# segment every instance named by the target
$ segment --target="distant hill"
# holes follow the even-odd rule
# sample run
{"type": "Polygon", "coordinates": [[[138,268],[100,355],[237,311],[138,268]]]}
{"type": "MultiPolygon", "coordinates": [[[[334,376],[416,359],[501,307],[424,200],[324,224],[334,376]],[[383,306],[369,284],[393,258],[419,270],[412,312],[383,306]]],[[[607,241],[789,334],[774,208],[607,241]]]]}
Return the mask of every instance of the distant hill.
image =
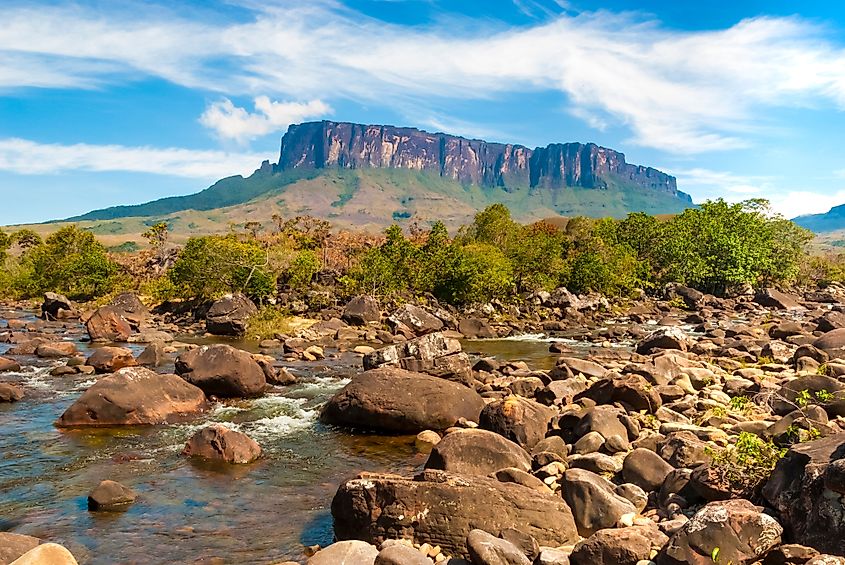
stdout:
{"type": "Polygon", "coordinates": [[[139,205],[107,208],[64,220],[91,223],[90,230],[129,234],[141,226],[166,219],[175,233],[182,230],[192,232],[224,231],[229,225],[252,221],[269,221],[274,213],[289,216],[306,213],[328,219],[342,227],[378,228],[413,218],[424,220],[443,219],[449,226],[467,222],[475,212],[496,201],[509,205],[518,219],[529,221],[557,215],[567,216],[620,217],[637,210],[659,215],[677,213],[692,205],[691,197],[677,189],[675,178],[654,168],[626,163],[624,154],[592,144],[567,143],[532,149],[517,145],[500,144],[408,128],[323,121],[292,125],[283,137],[278,165],[265,162],[253,175],[228,177],[197,194],[162,199],[139,205]]]}
{"type": "Polygon", "coordinates": [[[816,233],[823,233],[842,230],[845,229],[845,204],[831,208],[827,213],[824,213],[799,216],[793,219],[793,222],[816,233]]]}

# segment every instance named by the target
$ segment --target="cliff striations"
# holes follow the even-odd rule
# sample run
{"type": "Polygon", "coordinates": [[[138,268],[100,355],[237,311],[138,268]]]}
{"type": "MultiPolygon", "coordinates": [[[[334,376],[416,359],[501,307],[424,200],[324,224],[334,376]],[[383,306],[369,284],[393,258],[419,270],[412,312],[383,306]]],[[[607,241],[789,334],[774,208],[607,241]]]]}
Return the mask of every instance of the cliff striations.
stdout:
{"type": "Polygon", "coordinates": [[[320,121],[290,126],[282,141],[278,170],[342,168],[349,169],[376,168],[408,169],[432,173],[467,184],[499,188],[509,191],[519,187],[558,189],[569,187],[604,189],[614,182],[669,194],[691,203],[690,197],[677,189],[676,178],[653,168],[629,164],[622,153],[593,144],[567,143],[532,149],[523,146],[488,142],[439,133],[433,134],[412,128],[320,121]]]}

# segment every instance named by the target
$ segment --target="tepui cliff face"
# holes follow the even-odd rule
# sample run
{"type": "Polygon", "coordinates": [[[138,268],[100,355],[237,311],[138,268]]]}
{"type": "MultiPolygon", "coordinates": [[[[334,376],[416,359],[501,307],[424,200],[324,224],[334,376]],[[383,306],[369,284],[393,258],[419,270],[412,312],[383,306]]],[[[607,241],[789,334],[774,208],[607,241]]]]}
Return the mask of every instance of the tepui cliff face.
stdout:
{"type": "Polygon", "coordinates": [[[593,144],[572,143],[556,144],[532,149],[518,145],[492,143],[440,133],[430,133],[412,128],[321,121],[292,125],[282,139],[278,170],[338,168],[354,169],[369,168],[398,168],[429,172],[467,184],[500,188],[507,191],[522,187],[556,189],[571,187],[602,189],[615,181],[645,189],[670,194],[686,202],[692,202],[688,194],[678,191],[675,177],[652,168],[626,163],[624,154],[593,144]]]}

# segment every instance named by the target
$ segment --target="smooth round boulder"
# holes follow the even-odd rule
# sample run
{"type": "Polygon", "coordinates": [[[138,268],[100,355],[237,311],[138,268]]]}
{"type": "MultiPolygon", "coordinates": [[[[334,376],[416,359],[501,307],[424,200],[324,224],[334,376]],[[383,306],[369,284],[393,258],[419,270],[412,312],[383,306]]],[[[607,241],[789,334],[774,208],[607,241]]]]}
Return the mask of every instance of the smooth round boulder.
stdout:
{"type": "Polygon", "coordinates": [[[73,342],[65,341],[58,341],[56,342],[45,342],[37,345],[34,352],[39,358],[63,358],[75,356],[78,352],[76,346],[73,342]]]}
{"type": "Polygon", "coordinates": [[[615,527],[621,518],[627,514],[636,514],[636,508],[631,502],[616,493],[616,487],[604,478],[592,472],[582,469],[570,469],[565,472],[562,484],[563,488],[563,498],[571,509],[580,535],[584,537],[589,537],[597,531],[602,529],[615,527]]]}
{"type": "Polygon", "coordinates": [[[306,561],[306,565],[374,565],[376,559],[379,553],[376,547],[366,542],[355,540],[339,541],[318,552],[306,561]]]}
{"type": "Polygon", "coordinates": [[[249,318],[259,310],[248,297],[240,293],[226,295],[213,303],[206,315],[206,329],[211,335],[242,336],[247,330],[249,318]]]}
{"type": "Polygon", "coordinates": [[[129,323],[124,316],[124,312],[118,308],[113,306],[105,306],[95,310],[86,322],[86,329],[92,341],[97,342],[126,342],[132,333],[132,329],[129,323]]]}
{"type": "Polygon", "coordinates": [[[577,544],[570,556],[570,565],[610,565],[635,564],[642,560],[648,560],[651,550],[651,542],[640,528],[629,527],[617,529],[602,529],[577,544]]]}
{"type": "Polygon", "coordinates": [[[424,374],[391,367],[383,367],[364,372],[354,377],[351,382],[328,401],[321,413],[321,421],[330,424],[395,433],[417,433],[427,429],[443,430],[452,426],[462,418],[477,423],[484,402],[475,391],[461,384],[424,374]]]}
{"type": "Polygon", "coordinates": [[[519,548],[509,541],[496,537],[480,529],[476,529],[471,531],[467,537],[467,547],[473,565],[531,565],[531,562],[519,548]]]}
{"type": "Polygon", "coordinates": [[[204,346],[186,352],[179,356],[175,364],[176,372],[185,380],[203,390],[206,394],[221,397],[248,397],[260,395],[265,389],[267,385],[265,373],[261,367],[249,353],[224,344],[204,346]]]}
{"type": "Polygon", "coordinates": [[[381,318],[381,312],[378,302],[373,296],[367,295],[360,295],[351,299],[345,307],[342,315],[342,319],[349,324],[355,326],[364,326],[371,322],[378,322],[381,318]]]}
{"type": "Polygon", "coordinates": [[[512,395],[504,399],[495,401],[486,405],[482,411],[478,423],[481,428],[498,433],[528,450],[532,449],[537,443],[545,438],[550,422],[556,411],[535,401],[525,398],[512,395]]]}
{"type": "Polygon", "coordinates": [[[137,496],[133,490],[115,481],[109,480],[104,480],[88,495],[88,509],[92,511],[102,511],[123,509],[134,502],[137,496]]]}
{"type": "Polygon", "coordinates": [[[0,532],[0,564],[7,564],[12,562],[41,543],[41,539],[31,536],[7,532],[0,532]]]}
{"type": "Polygon", "coordinates": [[[19,401],[24,397],[24,393],[21,387],[8,383],[0,383],[0,402],[15,402],[19,401]]]}
{"type": "Polygon", "coordinates": [[[458,474],[487,476],[501,469],[512,467],[525,471],[531,470],[531,456],[517,444],[500,435],[490,431],[479,429],[461,429],[448,434],[434,447],[425,464],[426,469],[438,469],[458,474]]]}
{"type": "Polygon", "coordinates": [[[131,350],[121,347],[100,347],[93,352],[88,358],[85,364],[94,368],[97,373],[111,373],[125,367],[135,366],[137,363],[131,350]]]}
{"type": "Polygon", "coordinates": [[[211,424],[195,433],[188,441],[182,453],[182,455],[235,464],[245,464],[253,462],[261,456],[262,451],[258,443],[245,434],[232,430],[221,424],[211,424]]]}
{"type": "Polygon", "coordinates": [[[20,371],[21,367],[19,363],[11,359],[4,357],[0,356],[0,372],[13,372],[20,371]]]}
{"type": "Polygon", "coordinates": [[[60,545],[53,543],[46,543],[37,546],[24,554],[9,565],[78,565],[78,563],[71,553],[67,549],[60,545]]]}
{"type": "Polygon", "coordinates": [[[175,375],[162,375],[141,367],[127,367],[100,379],[83,393],[62,415],[56,423],[58,427],[98,426],[149,425],[183,421],[204,411],[208,406],[203,391],[175,375]]]}
{"type": "Polygon", "coordinates": [[[623,464],[623,476],[625,481],[636,485],[647,492],[657,490],[661,487],[665,479],[674,468],[650,449],[638,448],[630,452],[625,458],[623,464]]]}
{"type": "Polygon", "coordinates": [[[396,543],[386,547],[380,551],[375,560],[374,565],[432,565],[432,560],[425,556],[418,550],[412,547],[400,543],[396,543]]]}

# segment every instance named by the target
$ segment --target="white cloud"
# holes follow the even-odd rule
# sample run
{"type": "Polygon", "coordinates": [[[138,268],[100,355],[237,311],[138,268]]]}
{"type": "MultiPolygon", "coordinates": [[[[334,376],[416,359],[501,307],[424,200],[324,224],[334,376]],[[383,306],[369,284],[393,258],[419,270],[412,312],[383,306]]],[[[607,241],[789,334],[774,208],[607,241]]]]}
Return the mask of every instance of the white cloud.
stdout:
{"type": "MultiPolygon", "coordinates": [[[[250,17],[231,22],[191,20],[142,3],[125,13],[46,5],[36,9],[0,8],[0,62],[10,58],[14,63],[0,71],[0,88],[78,86],[95,87],[103,82],[131,80],[151,76],[228,95],[264,95],[291,100],[321,100],[331,96],[429,114],[441,109],[444,99],[486,99],[509,93],[557,91],[568,97],[572,112],[598,128],[604,124],[628,127],[635,143],[677,153],[693,153],[749,146],[751,137],[765,125],[772,107],[845,106],[845,49],[825,37],[825,30],[795,18],[752,18],[718,31],[682,31],[607,12],[558,15],[532,26],[511,29],[491,28],[490,22],[439,21],[427,27],[410,27],[373,20],[330,1],[307,3],[279,2],[252,6],[250,17]]],[[[273,119],[258,108],[254,114],[223,102],[209,109],[220,128],[235,138],[247,138],[273,119]]]]}
{"type": "Polygon", "coordinates": [[[771,198],[772,207],[786,217],[791,218],[801,215],[821,213],[829,211],[832,207],[840,205],[845,201],[845,190],[839,190],[833,193],[822,193],[800,190],[789,191],[771,198]]]}
{"type": "Polygon", "coordinates": [[[260,96],[254,99],[255,112],[251,113],[246,109],[236,106],[227,98],[211,104],[200,117],[200,124],[213,130],[222,138],[243,142],[273,132],[285,129],[291,124],[324,116],[332,112],[332,108],[320,100],[313,100],[305,103],[293,102],[273,102],[266,96],[260,96]]]}
{"type": "Polygon", "coordinates": [[[17,138],[0,139],[0,170],[20,174],[52,174],[70,171],[91,171],[95,172],[114,171],[148,173],[192,178],[217,179],[235,174],[251,174],[266,156],[255,154],[241,154],[218,151],[204,151],[179,148],[130,147],[121,145],[57,144],[44,144],[17,138]]]}

